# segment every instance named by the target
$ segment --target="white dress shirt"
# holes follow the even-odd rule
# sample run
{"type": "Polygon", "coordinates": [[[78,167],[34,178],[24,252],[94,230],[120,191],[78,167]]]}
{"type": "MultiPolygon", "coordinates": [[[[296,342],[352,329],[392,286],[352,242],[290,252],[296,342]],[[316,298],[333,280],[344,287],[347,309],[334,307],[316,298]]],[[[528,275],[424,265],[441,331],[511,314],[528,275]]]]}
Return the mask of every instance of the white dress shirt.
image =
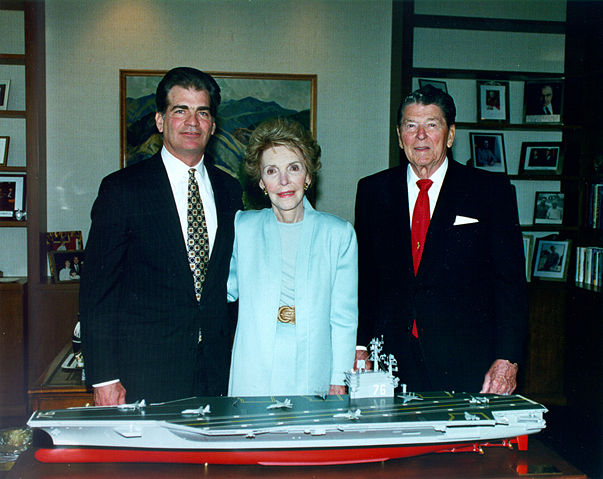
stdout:
{"type": "MultiPolygon", "coordinates": [[[[432,217],[448,166],[448,161],[446,157],[442,164],[429,179],[434,182],[428,191],[430,210],[430,218],[432,217]]],[[[415,205],[420,191],[416,183],[422,178],[419,178],[409,164],[407,168],[407,182],[410,225],[412,228],[412,219],[415,205]]]]}
{"type": "Polygon", "coordinates": [[[188,188],[189,168],[196,168],[195,176],[198,184],[208,230],[210,245],[209,244],[210,256],[212,251],[218,226],[216,206],[212,186],[207,171],[204,164],[204,156],[197,165],[190,167],[175,157],[163,146],[161,153],[162,159],[168,175],[175,201],[181,225],[184,240],[186,243],[187,235],[187,217],[188,199],[187,201],[188,188]]]}

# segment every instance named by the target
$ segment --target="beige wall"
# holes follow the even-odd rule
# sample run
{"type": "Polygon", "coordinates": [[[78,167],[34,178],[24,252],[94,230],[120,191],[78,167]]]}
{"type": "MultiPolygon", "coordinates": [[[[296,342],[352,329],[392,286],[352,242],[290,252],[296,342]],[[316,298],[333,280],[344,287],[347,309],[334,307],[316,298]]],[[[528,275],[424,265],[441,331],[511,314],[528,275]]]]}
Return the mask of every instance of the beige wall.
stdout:
{"type": "Polygon", "coordinates": [[[225,71],[318,74],[317,113],[317,137],[323,149],[323,165],[317,208],[352,220],[356,182],[361,177],[387,167],[389,117],[391,0],[323,0],[297,1],[245,0],[231,1],[185,0],[48,0],[46,5],[48,148],[48,227],[49,231],[82,230],[86,238],[89,227],[89,213],[102,177],[119,168],[119,69],[168,69],[175,66],[188,65],[211,71],[225,71]]]}

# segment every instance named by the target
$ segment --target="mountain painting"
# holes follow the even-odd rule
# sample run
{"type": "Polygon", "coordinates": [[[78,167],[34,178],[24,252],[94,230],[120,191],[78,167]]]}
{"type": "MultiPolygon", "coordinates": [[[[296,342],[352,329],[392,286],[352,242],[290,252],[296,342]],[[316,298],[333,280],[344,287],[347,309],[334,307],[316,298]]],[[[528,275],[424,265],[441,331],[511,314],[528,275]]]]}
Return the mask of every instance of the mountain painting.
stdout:
{"type": "MultiPolygon", "coordinates": [[[[244,184],[245,180],[242,175],[242,162],[248,139],[252,131],[264,120],[276,117],[287,117],[295,119],[315,134],[316,75],[306,75],[223,73],[208,72],[214,77],[221,89],[222,101],[218,109],[216,131],[207,148],[208,153],[213,157],[217,166],[238,179],[244,184]]],[[[147,159],[162,147],[162,138],[155,125],[155,92],[157,85],[165,72],[154,71],[120,70],[121,144],[122,168],[147,159]]]]}

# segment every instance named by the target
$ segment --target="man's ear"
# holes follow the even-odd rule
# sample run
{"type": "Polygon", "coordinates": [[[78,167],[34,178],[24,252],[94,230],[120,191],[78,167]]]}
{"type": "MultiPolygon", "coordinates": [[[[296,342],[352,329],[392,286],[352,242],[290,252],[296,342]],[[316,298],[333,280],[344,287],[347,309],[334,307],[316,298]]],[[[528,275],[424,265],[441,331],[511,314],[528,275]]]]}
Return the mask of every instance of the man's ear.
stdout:
{"type": "Polygon", "coordinates": [[[163,133],[163,127],[164,119],[163,114],[159,113],[161,112],[156,112],[155,117],[156,126],[159,132],[162,133],[163,133]]]}

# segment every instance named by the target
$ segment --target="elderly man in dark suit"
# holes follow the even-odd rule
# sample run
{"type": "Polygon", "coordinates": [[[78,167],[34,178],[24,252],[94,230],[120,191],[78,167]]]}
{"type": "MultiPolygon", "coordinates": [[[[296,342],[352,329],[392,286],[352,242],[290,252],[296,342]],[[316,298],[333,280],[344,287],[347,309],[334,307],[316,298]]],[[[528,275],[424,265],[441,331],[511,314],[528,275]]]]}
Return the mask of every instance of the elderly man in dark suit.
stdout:
{"type": "Polygon", "coordinates": [[[371,337],[383,335],[388,349],[398,357],[401,379],[414,390],[463,390],[510,394],[516,387],[517,364],[522,356],[528,313],[522,242],[514,190],[506,176],[464,166],[451,160],[446,154],[455,138],[455,105],[450,95],[431,87],[424,87],[408,96],[400,105],[397,126],[400,147],[404,150],[409,163],[363,178],[358,185],[356,204],[356,228],[359,245],[359,342],[364,345],[371,337]]]}
{"type": "Polygon", "coordinates": [[[217,395],[226,393],[231,349],[231,323],[228,316],[226,285],[234,235],[233,224],[235,211],[242,209],[240,186],[237,181],[214,166],[204,150],[216,128],[215,119],[220,99],[220,88],[211,76],[193,68],[179,67],[168,72],[157,87],[155,124],[163,136],[163,149],[152,157],[107,176],[102,182],[92,210],[92,224],[86,248],[86,267],[81,278],[80,313],[82,344],[87,382],[94,387],[95,405],[111,405],[143,399],[156,402],[197,395],[217,395]]]}

